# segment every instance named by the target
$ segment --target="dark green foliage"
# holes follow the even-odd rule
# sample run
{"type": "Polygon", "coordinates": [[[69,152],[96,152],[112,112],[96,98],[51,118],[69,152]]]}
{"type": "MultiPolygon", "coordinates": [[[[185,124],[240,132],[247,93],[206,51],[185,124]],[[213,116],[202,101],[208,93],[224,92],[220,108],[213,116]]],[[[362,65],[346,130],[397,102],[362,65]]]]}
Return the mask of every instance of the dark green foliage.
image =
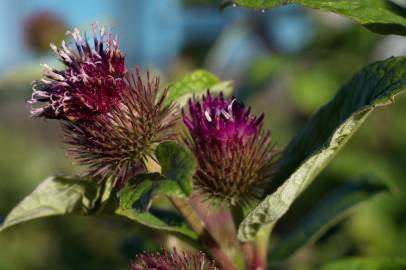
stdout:
{"type": "Polygon", "coordinates": [[[406,35],[406,21],[404,8],[394,3],[387,0],[334,0],[336,1],[321,0],[240,0],[227,1],[246,7],[260,10],[272,8],[288,4],[300,4],[307,7],[336,13],[349,18],[362,25],[374,32],[382,34],[395,34],[406,35]]]}

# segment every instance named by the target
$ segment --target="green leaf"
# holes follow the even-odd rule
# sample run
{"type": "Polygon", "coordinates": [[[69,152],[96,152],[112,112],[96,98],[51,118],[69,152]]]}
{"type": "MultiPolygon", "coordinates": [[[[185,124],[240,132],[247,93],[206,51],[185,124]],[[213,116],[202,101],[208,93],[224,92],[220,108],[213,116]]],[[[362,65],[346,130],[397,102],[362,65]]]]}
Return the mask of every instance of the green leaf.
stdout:
{"type": "Polygon", "coordinates": [[[97,185],[90,181],[80,179],[57,177],[50,177],[45,180],[30,194],[21,201],[8,215],[0,228],[1,231],[16,224],[39,218],[50,216],[72,214],[85,214],[89,212],[94,208],[99,192],[97,185]]]}
{"type": "Polygon", "coordinates": [[[244,7],[261,10],[268,9],[289,4],[300,4],[306,7],[324,10],[322,11],[333,12],[351,19],[356,22],[364,26],[374,32],[382,34],[393,34],[406,35],[406,26],[405,9],[393,2],[385,0],[337,0],[333,1],[329,0],[234,0],[232,1],[227,1],[226,4],[233,3],[244,7]]]}
{"type": "Polygon", "coordinates": [[[152,173],[139,175],[129,181],[125,187],[119,192],[120,200],[120,206],[114,211],[118,215],[123,216],[128,218],[148,227],[181,235],[189,239],[196,240],[197,236],[193,231],[189,229],[185,222],[178,219],[167,219],[162,215],[156,215],[148,211],[154,197],[159,194],[176,197],[185,197],[190,195],[192,191],[192,178],[195,172],[196,162],[194,155],[186,148],[174,142],[162,142],[156,149],[155,154],[161,168],[161,174],[157,173],[152,173]]]}
{"type": "Polygon", "coordinates": [[[286,212],[292,203],[336,155],[372,111],[376,107],[391,104],[395,96],[406,89],[406,57],[394,57],[384,61],[380,61],[369,65],[356,74],[353,79],[341,88],[333,99],[313,116],[299,133],[293,138],[282,155],[278,169],[272,181],[278,188],[275,192],[267,196],[242,222],[239,227],[238,236],[241,241],[249,241],[254,239],[259,229],[267,225],[272,227],[286,212]]]}
{"type": "MultiPolygon", "coordinates": [[[[142,181],[137,188],[129,189],[125,191],[120,191],[120,205],[114,210],[114,214],[127,218],[147,227],[167,232],[186,238],[186,240],[196,241],[198,237],[196,233],[190,229],[183,219],[173,214],[168,214],[169,211],[149,209],[150,204],[153,197],[150,193],[153,188],[154,183],[150,180],[142,181]]],[[[177,185],[177,183],[170,180],[164,180],[170,182],[177,185]]],[[[179,185],[177,190],[180,190],[179,185]]]]}
{"type": "Polygon", "coordinates": [[[184,193],[188,196],[192,193],[192,178],[195,173],[196,167],[197,162],[193,154],[189,150],[182,146],[174,142],[164,142],[157,146],[156,152],[156,156],[158,160],[161,167],[161,174],[168,179],[172,180],[179,184],[184,193]]]}
{"type": "Polygon", "coordinates": [[[406,260],[398,258],[391,258],[356,258],[344,259],[334,262],[328,264],[320,270],[402,270],[406,269],[406,260]]]}
{"type": "Polygon", "coordinates": [[[134,209],[124,209],[118,208],[115,212],[117,215],[125,217],[138,223],[148,227],[163,231],[170,233],[174,233],[192,240],[196,241],[198,238],[197,234],[188,227],[186,223],[181,222],[177,219],[171,219],[165,220],[163,216],[158,217],[153,214],[149,212],[140,212],[134,209]]]}
{"type": "Polygon", "coordinates": [[[328,195],[305,217],[303,222],[296,227],[298,228],[288,235],[286,239],[281,240],[280,245],[276,246],[270,253],[269,261],[272,263],[278,262],[290,256],[303,246],[311,242],[315,241],[330,228],[341,220],[354,208],[364,202],[370,199],[376,195],[389,190],[388,186],[383,183],[372,181],[366,178],[363,178],[356,181],[347,183],[333,191],[332,193],[328,195]]]}
{"type": "Polygon", "coordinates": [[[101,212],[104,206],[108,201],[113,193],[114,193],[114,184],[115,180],[114,177],[110,176],[105,182],[101,184],[100,191],[101,191],[100,196],[100,209],[97,209],[101,212]]]}
{"type": "Polygon", "coordinates": [[[134,179],[130,179],[128,182],[118,194],[120,203],[119,204],[121,209],[132,209],[135,203],[138,202],[143,195],[144,194],[151,190],[153,183],[151,180],[146,180],[141,182],[137,181],[134,181],[134,179]]]}
{"type": "Polygon", "coordinates": [[[128,209],[135,208],[140,211],[147,211],[150,207],[153,200],[158,194],[163,194],[168,196],[181,197],[185,197],[185,194],[177,182],[167,179],[163,176],[158,173],[152,173],[148,174],[142,174],[135,177],[129,180],[119,193],[120,203],[120,208],[124,209],[128,209]]]}
{"type": "Polygon", "coordinates": [[[179,79],[172,82],[169,86],[169,91],[166,100],[168,104],[175,101],[181,106],[184,106],[189,98],[190,98],[194,95],[198,97],[206,93],[208,89],[212,92],[218,92],[222,91],[225,95],[229,95],[232,90],[232,81],[227,81],[221,82],[217,76],[205,70],[198,70],[188,73],[179,79]]]}

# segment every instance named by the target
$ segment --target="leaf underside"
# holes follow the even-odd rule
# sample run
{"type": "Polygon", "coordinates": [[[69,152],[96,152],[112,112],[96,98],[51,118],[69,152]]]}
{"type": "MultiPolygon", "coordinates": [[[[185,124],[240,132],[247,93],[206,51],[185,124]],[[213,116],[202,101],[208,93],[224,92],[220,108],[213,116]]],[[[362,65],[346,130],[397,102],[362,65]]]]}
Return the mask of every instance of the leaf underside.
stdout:
{"type": "Polygon", "coordinates": [[[382,34],[393,34],[406,35],[406,12],[405,8],[398,5],[393,1],[385,0],[337,0],[333,1],[323,0],[234,0],[229,2],[231,2],[244,7],[255,9],[268,9],[289,4],[299,4],[309,8],[318,9],[329,12],[333,12],[346,17],[364,26],[374,32],[382,34]]]}
{"type": "Polygon", "coordinates": [[[8,215],[0,228],[0,231],[17,224],[31,220],[51,216],[73,214],[86,214],[94,209],[96,201],[99,196],[99,190],[96,184],[90,181],[81,179],[57,177],[50,177],[45,180],[30,194],[19,203],[8,215]]]}
{"type": "Polygon", "coordinates": [[[256,207],[252,210],[239,226],[238,236],[241,241],[249,241],[254,240],[258,231],[263,227],[267,225],[271,227],[286,213],[292,203],[325,167],[345,144],[372,111],[376,107],[391,104],[395,96],[406,89],[406,57],[394,57],[384,61],[380,61],[369,65],[356,74],[353,79],[341,88],[330,102],[324,106],[311,118],[300,132],[293,138],[282,155],[275,176],[272,180],[274,186],[279,188],[269,195],[256,207]]]}

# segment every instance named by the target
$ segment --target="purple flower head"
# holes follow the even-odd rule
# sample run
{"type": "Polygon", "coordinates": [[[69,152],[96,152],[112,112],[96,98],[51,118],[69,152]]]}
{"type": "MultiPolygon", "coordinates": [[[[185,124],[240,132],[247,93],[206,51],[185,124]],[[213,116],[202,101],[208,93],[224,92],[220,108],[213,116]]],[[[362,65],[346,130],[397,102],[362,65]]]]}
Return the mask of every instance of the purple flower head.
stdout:
{"type": "Polygon", "coordinates": [[[218,97],[214,97],[208,92],[207,96],[204,96],[202,103],[195,100],[189,100],[189,104],[190,118],[184,114],[183,120],[196,142],[200,144],[216,144],[225,152],[230,144],[239,144],[244,145],[261,129],[264,117],[263,113],[258,119],[250,114],[250,108],[246,108],[244,104],[240,103],[233,97],[231,101],[225,100],[222,92],[218,97]]]}
{"type": "Polygon", "coordinates": [[[189,131],[190,135],[185,137],[185,142],[195,154],[199,163],[199,167],[195,176],[194,182],[201,192],[211,198],[231,204],[240,203],[249,203],[251,199],[260,197],[265,184],[269,180],[273,163],[274,149],[271,143],[270,133],[263,130],[263,113],[258,118],[251,114],[250,109],[245,107],[243,103],[238,102],[234,96],[231,100],[226,100],[221,92],[218,97],[214,97],[208,92],[201,102],[194,99],[189,101],[189,113],[187,114],[183,111],[183,120],[189,131]]]}
{"type": "Polygon", "coordinates": [[[163,253],[145,253],[138,255],[135,261],[131,263],[129,269],[132,270],[220,270],[214,266],[213,262],[209,262],[206,257],[202,252],[197,253],[185,252],[178,253],[175,248],[171,252],[164,250],[163,253]]]}
{"type": "Polygon", "coordinates": [[[85,174],[98,181],[103,181],[113,176],[114,184],[118,189],[125,183],[128,178],[145,170],[144,161],[153,155],[154,145],[166,140],[175,140],[176,136],[172,129],[180,118],[177,108],[173,105],[165,105],[165,99],[169,88],[164,89],[159,97],[159,77],[153,77],[147,72],[145,78],[141,78],[141,72],[137,68],[134,73],[129,73],[126,77],[126,88],[121,91],[117,106],[112,107],[109,113],[97,115],[90,121],[63,121],[64,140],[67,145],[67,153],[81,164],[89,167],[85,174]]]}
{"type": "Polygon", "coordinates": [[[70,46],[63,41],[60,49],[51,43],[51,47],[65,67],[63,70],[56,70],[44,64],[44,79],[33,82],[33,89],[32,98],[28,103],[41,105],[32,108],[31,113],[34,117],[41,117],[53,119],[62,119],[71,121],[84,120],[90,120],[96,115],[108,113],[118,102],[120,94],[126,86],[124,78],[127,71],[125,67],[124,56],[120,50],[116,37],[112,37],[109,32],[105,32],[104,28],[93,25],[93,32],[94,35],[92,47],[89,43],[86,36],[82,36],[77,28],[73,32],[67,31],[74,38],[74,44],[70,46]]]}

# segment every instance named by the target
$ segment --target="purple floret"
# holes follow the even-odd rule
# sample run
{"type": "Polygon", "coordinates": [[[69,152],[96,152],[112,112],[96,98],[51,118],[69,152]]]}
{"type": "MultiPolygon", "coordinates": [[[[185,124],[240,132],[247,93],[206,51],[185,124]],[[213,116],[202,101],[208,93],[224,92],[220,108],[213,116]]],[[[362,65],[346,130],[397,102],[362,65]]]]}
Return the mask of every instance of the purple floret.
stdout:
{"type": "Polygon", "coordinates": [[[124,79],[127,72],[125,65],[125,60],[116,38],[111,37],[111,33],[105,32],[104,28],[98,28],[95,24],[94,31],[93,47],[91,46],[86,38],[81,36],[80,32],[76,29],[72,32],[67,32],[74,38],[74,43],[72,47],[63,42],[60,49],[52,44],[51,46],[58,58],[64,65],[66,69],[60,70],[54,69],[44,64],[44,79],[33,82],[33,91],[32,98],[28,103],[41,105],[32,108],[31,113],[34,117],[41,117],[53,119],[60,119],[72,121],[83,120],[90,120],[96,115],[109,113],[112,108],[118,104],[121,93],[126,86],[124,79]]]}
{"type": "Polygon", "coordinates": [[[223,151],[226,151],[227,145],[236,143],[244,145],[247,143],[248,139],[255,135],[260,130],[264,118],[263,114],[257,118],[250,114],[250,109],[245,106],[234,98],[230,101],[224,99],[222,92],[218,97],[214,97],[208,92],[207,96],[203,97],[203,101],[201,103],[195,100],[189,100],[189,107],[190,117],[184,115],[183,119],[191,134],[195,141],[199,144],[215,144],[221,147],[223,151]]]}

